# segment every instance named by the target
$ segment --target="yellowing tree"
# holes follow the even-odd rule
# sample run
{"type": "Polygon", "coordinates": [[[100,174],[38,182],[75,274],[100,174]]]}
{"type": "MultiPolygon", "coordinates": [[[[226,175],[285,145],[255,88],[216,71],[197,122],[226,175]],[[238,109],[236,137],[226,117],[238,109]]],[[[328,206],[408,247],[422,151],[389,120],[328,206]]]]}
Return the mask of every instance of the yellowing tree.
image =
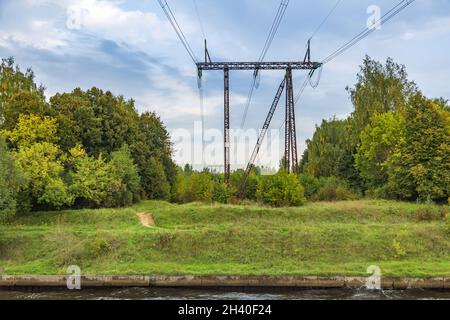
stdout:
{"type": "Polygon", "coordinates": [[[22,115],[19,116],[19,120],[15,127],[11,130],[5,130],[1,133],[7,137],[14,146],[21,147],[30,147],[32,144],[45,142],[54,144],[58,142],[57,129],[56,120],[50,117],[35,115],[22,115]]]}
{"type": "Polygon", "coordinates": [[[47,142],[37,143],[27,147],[22,147],[15,153],[16,163],[28,179],[28,185],[24,188],[24,192],[29,193],[31,205],[45,205],[56,208],[59,208],[73,203],[73,198],[70,194],[66,185],[62,177],[64,170],[62,162],[60,158],[62,154],[58,146],[47,142]]]}

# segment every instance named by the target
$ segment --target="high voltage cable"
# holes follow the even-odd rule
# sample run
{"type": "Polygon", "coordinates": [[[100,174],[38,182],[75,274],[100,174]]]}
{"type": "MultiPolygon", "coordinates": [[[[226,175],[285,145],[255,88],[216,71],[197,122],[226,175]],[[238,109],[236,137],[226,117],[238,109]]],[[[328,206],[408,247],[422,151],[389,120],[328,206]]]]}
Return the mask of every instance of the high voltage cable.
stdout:
{"type": "MultiPolygon", "coordinates": [[[[309,39],[309,41],[313,39],[318,32],[325,24],[337,8],[342,1],[343,0],[338,0],[321,22],[311,35],[309,39]]],[[[317,87],[319,83],[321,75],[322,69],[320,69],[320,75],[319,73],[317,84],[313,85],[312,86],[311,79],[314,73],[314,71],[310,72],[306,78],[305,81],[302,86],[301,89],[297,95],[295,100],[295,104],[298,102],[302,94],[306,87],[306,84],[309,82],[313,88],[317,87]]]]}
{"type": "MultiPolygon", "coordinates": [[[[278,31],[280,25],[284,16],[290,1],[291,0],[281,0],[280,4],[277,11],[275,18],[270,29],[263,48],[259,57],[258,61],[262,62],[267,54],[278,31]]],[[[244,112],[241,124],[241,130],[244,127],[253,95],[255,87],[257,83],[258,70],[254,71],[252,83],[248,94],[244,110],[244,112]]]]}
{"type": "Polygon", "coordinates": [[[279,7],[278,11],[268,35],[267,39],[260,56],[259,58],[259,62],[263,61],[267,53],[270,48],[274,38],[278,31],[280,25],[285,13],[290,1],[291,0],[282,0],[279,7]]]}
{"type": "Polygon", "coordinates": [[[166,0],[158,0],[158,2],[163,10],[166,16],[183,45],[189,55],[194,63],[195,65],[198,61],[198,60],[195,55],[195,54],[190,45],[175,17],[166,0]]]}
{"type": "Polygon", "coordinates": [[[206,39],[206,35],[202,19],[201,18],[198,7],[197,2],[196,0],[193,0],[195,10],[199,23],[204,39],[206,39]]]}
{"type": "MultiPolygon", "coordinates": [[[[200,104],[201,129],[202,151],[202,165],[204,165],[205,141],[205,110],[204,112],[205,106],[205,97],[207,93],[206,79],[198,79],[199,82],[198,85],[200,104]],[[204,81],[204,85],[202,85],[201,81],[204,81]]],[[[193,0],[194,7],[201,31],[206,43],[206,38],[207,40],[206,34],[203,23],[198,6],[197,1],[193,0]]]]}
{"type": "Polygon", "coordinates": [[[310,40],[314,37],[327,21],[337,8],[341,2],[343,0],[338,0],[336,3],[325,17],[312,34],[310,38],[310,40]]]}
{"type": "MultiPolygon", "coordinates": [[[[374,22],[374,27],[370,28],[366,28],[361,32],[345,44],[336,50],[322,61],[322,65],[328,63],[352,47],[372,33],[375,29],[375,25],[382,25],[386,23],[398,14],[415,1],[416,0],[403,0],[396,5],[392,8],[378,20],[374,22]]],[[[297,103],[311,78],[314,72],[310,72],[302,86],[300,91],[296,98],[295,103],[297,103]]],[[[284,122],[280,128],[280,129],[284,126],[284,122]]],[[[334,7],[331,12],[332,12],[336,9],[334,7]]]]}
{"type": "Polygon", "coordinates": [[[391,9],[377,21],[375,21],[373,28],[366,28],[361,32],[345,44],[328,56],[322,61],[322,64],[326,64],[340,55],[355,45],[376,30],[375,25],[382,25],[386,23],[398,14],[415,1],[416,0],[404,0],[401,1],[391,9]]]}
{"type": "MultiPolygon", "coordinates": [[[[311,79],[314,73],[314,71],[310,71],[307,76],[306,76],[298,93],[294,101],[294,105],[296,105],[300,99],[302,95],[308,84],[309,83],[315,89],[318,85],[321,77],[322,69],[320,67],[317,83],[313,84],[311,83],[311,79]]],[[[309,40],[312,40],[318,32],[325,24],[336,10],[342,1],[343,0],[338,0],[335,4],[324,18],[319,24],[312,34],[309,38],[309,40]]],[[[284,120],[280,127],[280,131],[282,129],[285,124],[284,120]]]]}

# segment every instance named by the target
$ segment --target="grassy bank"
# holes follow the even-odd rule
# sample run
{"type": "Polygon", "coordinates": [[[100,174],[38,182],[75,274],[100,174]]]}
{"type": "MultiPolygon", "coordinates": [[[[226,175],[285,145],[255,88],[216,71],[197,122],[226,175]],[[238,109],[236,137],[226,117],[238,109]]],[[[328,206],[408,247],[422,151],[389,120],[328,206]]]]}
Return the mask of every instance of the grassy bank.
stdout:
{"type": "Polygon", "coordinates": [[[68,265],[79,265],[84,274],[103,275],[159,274],[164,275],[185,274],[206,275],[364,275],[368,266],[379,265],[386,276],[410,276],[415,277],[450,276],[450,237],[444,220],[449,207],[381,201],[363,201],[309,204],[303,207],[278,209],[255,206],[232,206],[199,204],[175,205],[162,202],[148,201],[127,209],[78,210],[58,212],[41,212],[18,217],[9,225],[0,226],[0,268],[3,274],[17,275],[30,274],[64,274],[68,265]],[[139,222],[136,213],[151,213],[155,221],[155,227],[145,227],[139,222]]]}

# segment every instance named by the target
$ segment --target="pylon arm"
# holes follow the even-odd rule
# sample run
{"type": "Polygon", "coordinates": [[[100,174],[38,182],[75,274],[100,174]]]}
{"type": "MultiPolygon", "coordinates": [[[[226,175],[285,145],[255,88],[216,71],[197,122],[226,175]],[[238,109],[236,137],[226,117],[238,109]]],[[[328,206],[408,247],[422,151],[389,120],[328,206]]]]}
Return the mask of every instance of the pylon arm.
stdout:
{"type": "Polygon", "coordinates": [[[222,70],[226,69],[233,70],[285,70],[289,68],[293,70],[314,70],[319,68],[323,65],[318,62],[302,61],[304,62],[217,62],[197,63],[197,68],[200,70],[222,70]]]}

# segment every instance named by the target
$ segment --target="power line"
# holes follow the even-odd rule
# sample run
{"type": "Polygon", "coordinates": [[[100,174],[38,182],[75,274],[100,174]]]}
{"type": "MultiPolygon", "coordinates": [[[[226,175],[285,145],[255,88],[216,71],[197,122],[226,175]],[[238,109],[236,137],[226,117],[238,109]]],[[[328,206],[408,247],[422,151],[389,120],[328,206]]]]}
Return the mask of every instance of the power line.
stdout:
{"type": "MultiPolygon", "coordinates": [[[[349,41],[336,50],[324,59],[323,58],[322,64],[325,64],[331,61],[358,43],[369,35],[375,31],[375,26],[371,28],[366,28],[361,32],[349,41]]],[[[375,21],[374,25],[382,25],[386,23],[398,14],[415,1],[416,0],[405,0],[401,1],[391,9],[377,21],[375,21]]]]}
{"type": "MultiPolygon", "coordinates": [[[[259,57],[258,61],[261,62],[264,60],[269,50],[278,31],[280,25],[284,16],[290,1],[291,0],[281,0],[281,1],[276,14],[263,48],[259,57]]],[[[241,130],[244,127],[253,95],[255,87],[257,83],[257,78],[259,74],[259,70],[256,70],[253,75],[253,79],[249,91],[244,109],[244,112],[241,124],[241,130]]]]}
{"type": "MultiPolygon", "coordinates": [[[[373,27],[371,28],[366,28],[361,32],[335,51],[328,56],[322,61],[322,65],[328,63],[352,47],[372,33],[376,29],[373,27]]],[[[382,25],[386,23],[398,14],[415,1],[416,0],[402,0],[379,19],[380,20],[375,21],[374,25],[382,25]]],[[[308,74],[296,98],[295,102],[296,104],[299,100],[306,87],[308,82],[314,87],[318,85],[318,83],[313,86],[311,83],[311,78],[315,72],[313,71],[308,74]]],[[[338,1],[337,5],[332,9],[331,13],[335,10],[340,1],[338,1]]],[[[319,79],[320,79],[322,69],[320,70],[319,79]]],[[[280,130],[283,127],[284,123],[280,126],[280,130]]],[[[328,19],[326,17],[325,22],[328,19]]],[[[327,17],[331,15],[330,13],[327,17]]]]}
{"type": "Polygon", "coordinates": [[[259,58],[259,60],[261,63],[264,59],[267,53],[270,48],[274,38],[278,31],[280,25],[285,13],[290,1],[291,0],[282,0],[280,4],[279,8],[270,30],[264,46],[259,58]]]}
{"type": "MultiPolygon", "coordinates": [[[[198,78],[198,85],[200,104],[201,131],[202,149],[202,165],[204,165],[205,144],[205,96],[207,96],[207,86],[206,79],[203,80],[203,76],[202,79],[198,78]],[[202,80],[204,82],[202,85],[202,80]]],[[[198,6],[197,1],[193,0],[194,7],[199,24],[205,43],[205,51],[206,49],[206,39],[207,39],[205,30],[198,6]]]]}
{"type": "Polygon", "coordinates": [[[337,8],[341,2],[343,0],[338,0],[336,3],[325,17],[312,34],[310,38],[310,40],[314,37],[327,21],[337,8]]]}
{"type": "Polygon", "coordinates": [[[208,38],[206,36],[206,35],[204,27],[203,22],[200,15],[198,5],[196,0],[193,0],[195,10],[199,23],[202,33],[204,39],[208,38]]]}
{"type": "MultiPolygon", "coordinates": [[[[315,72],[315,70],[311,70],[307,75],[304,80],[297,95],[296,96],[294,101],[294,105],[296,105],[300,99],[302,95],[308,84],[309,83],[315,89],[318,85],[321,77],[322,71],[322,66],[319,71],[318,79],[317,80],[315,84],[311,84],[311,79],[315,72]]],[[[336,10],[342,1],[343,0],[338,0],[335,4],[324,18],[319,24],[309,38],[309,42],[310,42],[325,24],[336,10]]],[[[285,124],[284,120],[280,127],[280,131],[282,129],[285,124]]]]}
{"type": "Polygon", "coordinates": [[[195,65],[198,61],[198,60],[195,55],[195,54],[190,45],[175,17],[175,16],[172,11],[166,0],[158,0],[158,4],[159,3],[172,27],[176,33],[182,43],[182,44],[191,58],[195,65]]]}

